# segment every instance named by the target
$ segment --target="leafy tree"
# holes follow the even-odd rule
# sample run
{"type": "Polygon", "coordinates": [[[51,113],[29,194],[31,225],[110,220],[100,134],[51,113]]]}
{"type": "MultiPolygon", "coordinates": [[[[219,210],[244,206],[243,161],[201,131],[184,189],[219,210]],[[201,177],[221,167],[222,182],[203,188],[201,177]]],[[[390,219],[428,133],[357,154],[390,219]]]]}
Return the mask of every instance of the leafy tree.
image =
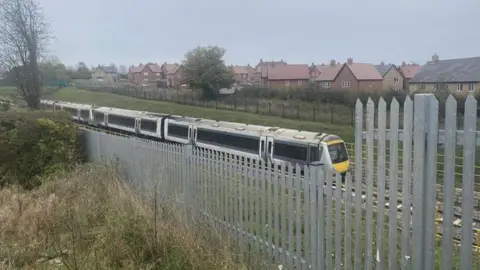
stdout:
{"type": "Polygon", "coordinates": [[[113,71],[118,72],[116,65],[113,63],[112,62],[109,66],[113,71]]]}
{"type": "Polygon", "coordinates": [[[70,78],[68,74],[68,71],[65,65],[58,61],[45,61],[47,62],[40,63],[39,66],[41,77],[43,84],[49,84],[57,80],[69,80],[70,78]]]}
{"type": "Polygon", "coordinates": [[[214,99],[217,97],[219,89],[230,87],[234,82],[233,73],[225,64],[223,58],[226,51],[225,49],[215,46],[199,47],[189,51],[185,55],[185,60],[183,61],[185,80],[193,89],[202,90],[203,98],[208,99],[214,99]]]}
{"type": "Polygon", "coordinates": [[[127,74],[128,72],[128,70],[126,66],[124,65],[120,65],[118,69],[118,72],[121,74],[127,74]]]}
{"type": "Polygon", "coordinates": [[[71,76],[72,79],[90,79],[91,77],[91,73],[89,69],[85,63],[83,62],[78,62],[77,67],[76,65],[76,70],[72,72],[70,76],[71,76]]]}
{"type": "Polygon", "coordinates": [[[13,81],[18,90],[30,108],[39,108],[40,103],[41,77],[39,67],[39,63],[46,51],[46,47],[51,39],[49,26],[45,20],[42,10],[38,2],[34,0],[2,0],[0,3],[0,66],[12,73],[13,77],[13,81]]]}

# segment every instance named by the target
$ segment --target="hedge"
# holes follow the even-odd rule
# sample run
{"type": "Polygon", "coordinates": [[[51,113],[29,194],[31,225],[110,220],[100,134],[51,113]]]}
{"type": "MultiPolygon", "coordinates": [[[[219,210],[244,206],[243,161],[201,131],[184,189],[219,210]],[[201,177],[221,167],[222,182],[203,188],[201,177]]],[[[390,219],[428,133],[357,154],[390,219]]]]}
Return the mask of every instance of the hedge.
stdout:
{"type": "Polygon", "coordinates": [[[28,112],[8,112],[0,114],[0,187],[12,184],[18,184],[27,189],[33,188],[39,185],[41,177],[49,175],[58,171],[72,168],[78,159],[77,129],[69,116],[64,112],[53,112],[32,111],[28,112]]]}

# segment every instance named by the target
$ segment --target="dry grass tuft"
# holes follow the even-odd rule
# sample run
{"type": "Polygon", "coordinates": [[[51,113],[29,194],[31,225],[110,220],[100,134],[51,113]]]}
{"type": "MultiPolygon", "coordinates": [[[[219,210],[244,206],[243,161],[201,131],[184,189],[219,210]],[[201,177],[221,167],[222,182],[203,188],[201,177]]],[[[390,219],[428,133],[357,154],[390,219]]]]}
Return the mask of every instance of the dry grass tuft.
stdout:
{"type": "Polygon", "coordinates": [[[229,247],[228,241],[215,234],[209,224],[201,224],[189,229],[171,208],[163,207],[155,214],[153,205],[142,200],[124,184],[112,169],[89,165],[85,165],[71,172],[54,176],[37,189],[29,191],[16,187],[0,190],[0,269],[36,269],[40,268],[57,269],[248,269],[236,261],[236,256],[229,247]]]}

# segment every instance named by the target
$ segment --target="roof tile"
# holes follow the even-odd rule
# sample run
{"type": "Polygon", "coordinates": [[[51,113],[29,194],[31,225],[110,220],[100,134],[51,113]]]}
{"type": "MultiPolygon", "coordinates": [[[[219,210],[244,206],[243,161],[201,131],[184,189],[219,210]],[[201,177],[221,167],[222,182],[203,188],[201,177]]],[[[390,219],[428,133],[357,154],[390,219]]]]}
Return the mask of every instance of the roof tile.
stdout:
{"type": "Polygon", "coordinates": [[[359,80],[383,80],[383,78],[377,70],[373,64],[365,63],[353,63],[351,64],[346,64],[358,81],[359,80]]]}
{"type": "Polygon", "coordinates": [[[269,80],[302,80],[310,78],[309,66],[306,64],[283,64],[279,65],[275,65],[268,68],[268,73],[267,75],[269,80]]]}
{"type": "Polygon", "coordinates": [[[337,75],[343,65],[341,64],[337,64],[333,65],[321,65],[323,66],[318,65],[316,66],[317,70],[321,73],[316,77],[315,81],[333,81],[337,75]]]}

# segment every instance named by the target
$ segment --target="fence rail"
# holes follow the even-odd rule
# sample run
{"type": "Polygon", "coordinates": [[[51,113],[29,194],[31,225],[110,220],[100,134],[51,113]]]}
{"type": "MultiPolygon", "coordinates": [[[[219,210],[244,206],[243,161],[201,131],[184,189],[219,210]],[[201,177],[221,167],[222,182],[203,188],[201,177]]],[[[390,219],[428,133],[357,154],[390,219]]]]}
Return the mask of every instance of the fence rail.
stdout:
{"type": "Polygon", "coordinates": [[[149,196],[155,191],[160,201],[178,206],[192,222],[206,219],[214,222],[220,230],[229,233],[236,242],[240,253],[248,257],[260,252],[268,254],[268,258],[287,269],[363,269],[382,268],[397,269],[480,269],[480,252],[473,248],[480,239],[474,220],[474,207],[478,202],[473,190],[475,175],[476,115],[476,102],[472,97],[467,100],[464,129],[462,188],[461,202],[455,205],[455,191],[456,129],[456,105],[452,97],[447,103],[445,132],[444,171],[441,184],[437,172],[438,106],[435,99],[428,95],[417,95],[414,102],[407,98],[403,111],[403,138],[399,140],[399,103],[395,100],[391,103],[390,138],[386,139],[386,103],[381,99],[377,111],[371,100],[365,105],[357,101],[356,112],[356,132],[354,177],[363,181],[352,181],[352,175],[348,172],[344,189],[336,188],[342,185],[340,177],[333,178],[331,172],[322,167],[306,168],[304,177],[293,175],[291,164],[279,171],[261,170],[270,166],[262,161],[240,164],[237,157],[226,152],[226,157],[215,151],[198,150],[190,145],[181,146],[106,134],[100,131],[84,130],[89,161],[106,162],[113,159],[130,183],[149,196]],[[442,212],[436,211],[438,185],[442,190],[442,212]],[[402,159],[395,155],[386,155],[387,150],[396,153],[402,142],[402,159]],[[461,222],[455,222],[455,212],[461,212],[461,222]],[[368,113],[364,126],[363,110],[368,113]],[[378,137],[373,136],[375,127],[378,131],[378,137]],[[363,140],[364,127],[368,135],[363,140]],[[366,191],[363,197],[359,195],[362,189],[366,191]],[[387,186],[401,186],[388,190],[387,186]],[[349,192],[353,187],[358,194],[349,192]]]}

